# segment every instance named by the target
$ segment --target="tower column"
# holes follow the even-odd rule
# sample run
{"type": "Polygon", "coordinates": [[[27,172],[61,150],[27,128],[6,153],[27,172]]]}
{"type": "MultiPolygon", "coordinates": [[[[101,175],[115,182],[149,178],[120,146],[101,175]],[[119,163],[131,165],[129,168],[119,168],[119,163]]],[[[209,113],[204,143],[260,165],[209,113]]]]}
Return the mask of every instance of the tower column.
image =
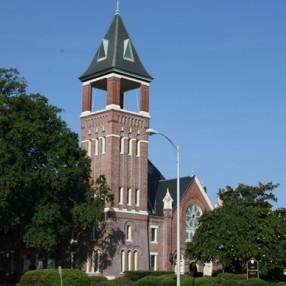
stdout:
{"type": "Polygon", "coordinates": [[[121,101],[120,88],[120,78],[114,76],[107,79],[107,105],[115,104],[116,105],[121,106],[120,101],[121,101]]]}
{"type": "Polygon", "coordinates": [[[140,111],[149,112],[149,86],[142,84],[141,83],[140,90],[140,111]]]}
{"type": "Polygon", "coordinates": [[[83,90],[82,105],[82,112],[91,111],[92,99],[92,89],[91,84],[87,84],[83,86],[83,90]]]}

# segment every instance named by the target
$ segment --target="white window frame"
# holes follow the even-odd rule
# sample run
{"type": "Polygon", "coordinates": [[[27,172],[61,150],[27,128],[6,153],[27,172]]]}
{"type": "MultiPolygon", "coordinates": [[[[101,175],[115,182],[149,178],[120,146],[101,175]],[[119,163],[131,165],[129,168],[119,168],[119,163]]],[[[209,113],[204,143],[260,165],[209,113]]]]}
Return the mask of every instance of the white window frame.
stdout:
{"type": "Polygon", "coordinates": [[[158,226],[156,225],[151,225],[150,228],[151,236],[150,234],[151,241],[149,242],[154,243],[158,243],[158,226]],[[152,239],[153,233],[154,231],[154,239],[152,239]]]}
{"type": "Polygon", "coordinates": [[[150,267],[151,269],[149,270],[157,271],[158,267],[157,265],[158,259],[157,261],[158,253],[156,252],[150,252],[150,267]],[[152,267],[152,257],[154,257],[154,267],[152,267]]]}

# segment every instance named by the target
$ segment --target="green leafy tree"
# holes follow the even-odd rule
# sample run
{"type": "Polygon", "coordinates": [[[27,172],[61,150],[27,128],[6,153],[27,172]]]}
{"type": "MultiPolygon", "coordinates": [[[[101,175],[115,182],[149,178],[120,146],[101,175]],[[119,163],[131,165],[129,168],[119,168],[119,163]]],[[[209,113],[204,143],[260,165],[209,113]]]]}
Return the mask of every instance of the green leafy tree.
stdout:
{"type": "Polygon", "coordinates": [[[285,214],[282,210],[278,212],[272,210],[272,206],[270,202],[277,201],[273,191],[277,186],[271,183],[261,184],[257,186],[240,185],[235,189],[228,187],[219,191],[219,195],[223,203],[222,207],[217,208],[212,211],[204,213],[200,219],[198,228],[194,236],[193,241],[187,244],[186,256],[189,258],[204,261],[219,261],[226,269],[236,272],[243,272],[248,260],[253,257],[261,262],[261,266],[268,269],[276,265],[283,266],[286,257],[285,248],[285,214]]]}
{"type": "Polygon", "coordinates": [[[68,242],[73,231],[80,232],[91,228],[94,224],[99,225],[104,219],[104,205],[107,200],[113,200],[103,175],[94,184],[90,179],[90,159],[86,156],[86,152],[79,147],[77,134],[71,131],[60,117],[61,109],[49,104],[47,98],[39,94],[26,94],[26,81],[21,77],[16,69],[0,69],[0,219],[0,227],[1,235],[5,235],[10,231],[14,231],[19,239],[18,243],[25,247],[47,250],[54,249],[68,242]]]}

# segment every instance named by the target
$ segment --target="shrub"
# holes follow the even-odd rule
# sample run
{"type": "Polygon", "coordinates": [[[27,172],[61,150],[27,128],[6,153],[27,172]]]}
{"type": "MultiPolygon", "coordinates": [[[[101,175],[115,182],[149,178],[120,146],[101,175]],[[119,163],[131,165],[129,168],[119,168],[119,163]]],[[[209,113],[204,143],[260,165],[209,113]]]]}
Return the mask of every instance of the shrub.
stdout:
{"type": "Polygon", "coordinates": [[[129,279],[126,277],[119,277],[111,281],[117,286],[132,286],[134,282],[129,279]]]}
{"type": "Polygon", "coordinates": [[[223,286],[242,286],[246,285],[246,282],[248,281],[244,280],[225,280],[223,281],[218,285],[223,286]]]}
{"type": "Polygon", "coordinates": [[[144,277],[134,283],[133,286],[156,286],[160,285],[160,277],[149,276],[145,276],[147,277],[144,277]]]}
{"type": "Polygon", "coordinates": [[[224,281],[226,281],[233,280],[231,281],[245,280],[247,279],[247,275],[245,274],[236,274],[230,273],[224,272],[226,273],[220,273],[217,275],[217,279],[218,283],[220,283],[224,281]]]}
{"type": "Polygon", "coordinates": [[[90,286],[94,286],[99,284],[100,282],[107,281],[107,278],[103,276],[89,276],[90,284],[90,286]]]}
{"type": "Polygon", "coordinates": [[[199,286],[203,285],[205,286],[209,286],[213,285],[213,283],[211,279],[206,277],[197,277],[199,278],[195,278],[194,282],[194,286],[199,286]]]}
{"type": "Polygon", "coordinates": [[[170,274],[173,274],[173,272],[167,271],[126,271],[125,273],[124,271],[124,276],[128,278],[128,279],[133,281],[137,281],[142,278],[148,276],[158,276],[170,274]]]}
{"type": "Polygon", "coordinates": [[[277,283],[276,286],[286,286],[286,282],[285,281],[281,281],[277,283]]]}
{"type": "Polygon", "coordinates": [[[56,281],[56,280],[60,281],[60,278],[59,273],[52,269],[46,269],[44,270],[31,270],[24,273],[21,278],[17,286],[51,286],[56,284],[52,283],[56,281]]]}
{"type": "Polygon", "coordinates": [[[159,285],[162,286],[176,286],[176,277],[173,273],[172,275],[165,275],[159,276],[159,285]]]}
{"type": "Polygon", "coordinates": [[[252,278],[248,280],[247,281],[245,285],[250,286],[268,286],[268,282],[265,281],[258,278],[252,278]]]}
{"type": "Polygon", "coordinates": [[[181,286],[193,286],[194,284],[194,278],[192,276],[186,275],[182,275],[181,278],[181,286]]]}
{"type": "Polygon", "coordinates": [[[87,285],[88,286],[90,285],[90,281],[88,275],[84,272],[80,270],[76,269],[64,269],[63,272],[63,285],[74,286],[83,286],[87,285]]]}
{"type": "Polygon", "coordinates": [[[99,283],[99,284],[96,285],[98,286],[118,286],[112,281],[114,280],[107,280],[109,281],[104,281],[99,283]]]}
{"type": "MultiPolygon", "coordinates": [[[[34,270],[25,272],[17,285],[18,286],[60,286],[60,276],[57,269],[42,269],[40,270],[34,270]]],[[[90,282],[88,276],[82,271],[75,269],[63,269],[63,285],[76,286],[89,286],[90,282]]]]}

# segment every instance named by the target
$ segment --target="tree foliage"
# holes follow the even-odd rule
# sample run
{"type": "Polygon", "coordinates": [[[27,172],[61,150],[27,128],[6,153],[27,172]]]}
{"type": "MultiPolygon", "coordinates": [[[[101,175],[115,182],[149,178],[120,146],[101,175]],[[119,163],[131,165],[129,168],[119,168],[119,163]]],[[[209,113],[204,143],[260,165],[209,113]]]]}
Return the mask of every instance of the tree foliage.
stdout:
{"type": "Polygon", "coordinates": [[[222,207],[217,208],[212,211],[204,213],[200,219],[198,228],[194,236],[193,241],[187,244],[186,256],[192,259],[204,261],[218,261],[227,269],[236,272],[242,272],[245,268],[247,261],[253,257],[261,262],[261,266],[268,269],[274,267],[281,267],[285,266],[286,258],[285,244],[286,218],[284,209],[273,211],[270,201],[277,201],[273,191],[278,185],[270,183],[264,184],[260,184],[256,186],[239,185],[235,190],[229,186],[219,191],[219,195],[223,203],[222,207]]]}
{"type": "Polygon", "coordinates": [[[90,160],[86,155],[85,151],[78,146],[78,136],[68,128],[66,124],[60,117],[61,109],[49,104],[47,98],[39,94],[26,94],[26,82],[15,69],[0,69],[0,218],[0,231],[4,233],[12,230],[16,231],[21,241],[27,247],[46,249],[54,248],[71,238],[72,231],[80,231],[92,226],[95,222],[99,224],[104,218],[103,211],[105,200],[110,198],[109,189],[103,176],[99,178],[95,185],[90,181],[90,160]]]}

